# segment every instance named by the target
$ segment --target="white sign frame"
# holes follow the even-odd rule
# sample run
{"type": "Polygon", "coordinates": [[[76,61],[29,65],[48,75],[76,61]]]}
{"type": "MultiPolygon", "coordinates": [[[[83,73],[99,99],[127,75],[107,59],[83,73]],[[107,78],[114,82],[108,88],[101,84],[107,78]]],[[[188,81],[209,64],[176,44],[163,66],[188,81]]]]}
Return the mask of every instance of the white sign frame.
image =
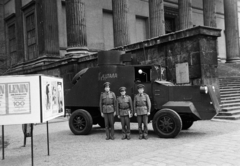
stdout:
{"type": "Polygon", "coordinates": [[[0,76],[0,125],[24,124],[29,123],[42,123],[63,115],[64,115],[64,101],[63,82],[62,78],[55,77],[42,75],[38,74],[39,75],[20,75],[0,76]],[[62,86],[61,92],[62,112],[49,116],[46,119],[45,113],[43,107],[44,104],[43,100],[45,96],[43,96],[44,93],[43,88],[43,84],[42,80],[47,80],[59,82],[62,86]]]}

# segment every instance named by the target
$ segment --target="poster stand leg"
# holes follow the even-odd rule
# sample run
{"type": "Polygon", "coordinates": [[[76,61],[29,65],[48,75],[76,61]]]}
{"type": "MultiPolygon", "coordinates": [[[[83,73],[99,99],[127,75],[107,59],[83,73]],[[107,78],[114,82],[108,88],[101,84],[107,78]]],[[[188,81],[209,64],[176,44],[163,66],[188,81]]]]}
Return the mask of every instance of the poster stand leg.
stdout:
{"type": "Polygon", "coordinates": [[[32,166],[34,165],[34,161],[33,150],[33,124],[31,124],[31,154],[32,162],[32,166]]]}
{"type": "Polygon", "coordinates": [[[23,147],[27,146],[26,145],[26,138],[27,128],[27,124],[23,124],[23,128],[24,138],[24,142],[23,147]]]}
{"type": "Polygon", "coordinates": [[[4,125],[2,125],[2,159],[3,161],[5,156],[4,151],[4,125]]]}
{"type": "Polygon", "coordinates": [[[47,132],[47,146],[48,152],[48,156],[50,156],[49,143],[49,132],[48,121],[46,122],[47,132]]]}

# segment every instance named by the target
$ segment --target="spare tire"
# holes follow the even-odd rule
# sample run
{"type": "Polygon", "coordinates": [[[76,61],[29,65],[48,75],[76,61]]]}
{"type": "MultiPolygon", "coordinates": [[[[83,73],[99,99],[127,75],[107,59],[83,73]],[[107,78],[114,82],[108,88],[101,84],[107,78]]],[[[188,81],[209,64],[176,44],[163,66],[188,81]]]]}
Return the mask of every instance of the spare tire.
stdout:
{"type": "Polygon", "coordinates": [[[74,111],[71,115],[69,121],[69,126],[71,131],[76,135],[86,135],[90,133],[92,128],[93,121],[91,116],[87,111],[81,109],[74,111]]]}
{"type": "Polygon", "coordinates": [[[182,128],[182,121],[180,117],[176,111],[169,109],[165,108],[159,111],[154,115],[153,122],[152,121],[153,128],[156,134],[158,134],[159,137],[164,138],[174,138],[178,135],[182,128]]]}

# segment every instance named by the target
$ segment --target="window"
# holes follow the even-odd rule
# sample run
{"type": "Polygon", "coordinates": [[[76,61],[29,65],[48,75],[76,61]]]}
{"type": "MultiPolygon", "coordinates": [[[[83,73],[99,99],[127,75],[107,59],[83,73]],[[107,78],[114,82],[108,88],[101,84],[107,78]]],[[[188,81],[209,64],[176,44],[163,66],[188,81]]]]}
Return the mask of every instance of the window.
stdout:
{"type": "Polygon", "coordinates": [[[151,67],[147,66],[138,66],[140,67],[135,67],[135,82],[138,83],[143,83],[150,82],[151,78],[151,67]]]}
{"type": "Polygon", "coordinates": [[[36,36],[35,19],[35,15],[36,14],[33,13],[29,14],[26,18],[26,39],[27,51],[28,59],[32,59],[36,57],[36,36]]]}
{"type": "Polygon", "coordinates": [[[113,16],[111,11],[103,10],[103,30],[104,46],[105,50],[111,49],[114,48],[114,42],[113,25],[113,16]]]}
{"type": "Polygon", "coordinates": [[[148,20],[148,18],[146,17],[136,16],[136,27],[135,31],[136,35],[135,33],[136,37],[135,42],[143,41],[147,39],[148,39],[149,35],[148,20]]]}
{"type": "Polygon", "coordinates": [[[38,55],[37,42],[37,36],[36,19],[35,5],[34,3],[30,3],[32,4],[28,5],[22,9],[24,12],[24,38],[25,56],[27,60],[35,59],[38,55]]]}
{"type": "Polygon", "coordinates": [[[175,27],[175,18],[167,17],[165,19],[165,30],[166,34],[169,33],[174,32],[176,28],[175,27]]]}
{"type": "Polygon", "coordinates": [[[12,15],[11,15],[5,19],[6,23],[7,38],[6,42],[7,40],[7,51],[8,55],[7,62],[9,66],[13,66],[12,65],[17,63],[17,44],[16,31],[15,14],[14,14],[12,15]]]}
{"type": "Polygon", "coordinates": [[[178,9],[169,7],[164,6],[166,7],[164,7],[165,15],[165,32],[166,34],[169,33],[175,32],[177,29],[178,21],[177,23],[178,18],[177,20],[178,14],[178,9]]]}
{"type": "Polygon", "coordinates": [[[12,24],[12,25],[8,27],[8,37],[9,49],[9,53],[12,60],[12,63],[15,63],[16,49],[16,33],[15,33],[16,31],[15,24],[12,24]]]}

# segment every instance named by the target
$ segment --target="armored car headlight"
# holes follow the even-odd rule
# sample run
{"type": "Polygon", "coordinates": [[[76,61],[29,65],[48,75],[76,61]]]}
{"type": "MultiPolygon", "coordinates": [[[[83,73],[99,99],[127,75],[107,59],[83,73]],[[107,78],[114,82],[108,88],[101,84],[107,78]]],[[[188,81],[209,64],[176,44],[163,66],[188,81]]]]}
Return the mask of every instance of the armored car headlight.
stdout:
{"type": "Polygon", "coordinates": [[[200,93],[207,94],[208,92],[208,87],[206,86],[200,86],[200,93]]]}
{"type": "Polygon", "coordinates": [[[215,92],[215,86],[212,86],[213,92],[215,92]]]}

